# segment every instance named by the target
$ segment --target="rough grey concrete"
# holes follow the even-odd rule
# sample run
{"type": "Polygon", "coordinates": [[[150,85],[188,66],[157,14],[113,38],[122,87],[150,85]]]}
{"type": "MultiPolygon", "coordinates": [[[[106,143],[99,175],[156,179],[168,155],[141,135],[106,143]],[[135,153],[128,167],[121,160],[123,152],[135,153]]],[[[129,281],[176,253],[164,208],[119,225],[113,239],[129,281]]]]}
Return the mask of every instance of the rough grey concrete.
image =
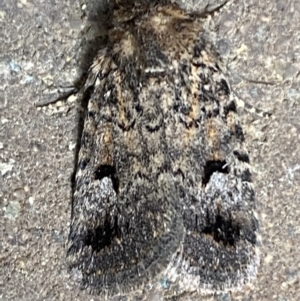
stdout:
{"type": "MultiPolygon", "coordinates": [[[[84,21],[84,6],[76,1],[40,0],[10,0],[0,2],[0,300],[99,300],[77,289],[69,278],[64,261],[65,255],[64,244],[67,238],[70,213],[70,178],[73,170],[74,150],[76,138],[76,113],[75,98],[71,96],[67,103],[61,103],[41,109],[34,108],[34,103],[42,98],[43,94],[56,85],[65,82],[65,74],[71,74],[75,79],[76,75],[73,61],[79,45],[78,36],[84,21]]],[[[244,128],[251,153],[262,231],[261,264],[258,277],[253,284],[239,292],[207,297],[183,296],[181,300],[264,300],[295,301],[300,300],[300,153],[300,104],[300,28],[300,0],[279,1],[231,0],[216,17],[216,22],[220,24],[218,45],[223,55],[227,58],[234,90],[242,99],[256,107],[273,113],[272,117],[259,118],[242,110],[244,128]],[[254,81],[271,82],[275,85],[260,84],[254,81]]]]}

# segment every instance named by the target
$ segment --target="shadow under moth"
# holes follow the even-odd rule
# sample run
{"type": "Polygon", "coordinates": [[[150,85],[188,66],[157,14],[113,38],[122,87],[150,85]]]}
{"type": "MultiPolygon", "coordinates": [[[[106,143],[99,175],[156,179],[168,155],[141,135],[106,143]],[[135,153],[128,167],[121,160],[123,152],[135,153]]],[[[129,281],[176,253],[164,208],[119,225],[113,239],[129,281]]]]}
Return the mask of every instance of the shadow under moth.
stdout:
{"type": "Polygon", "coordinates": [[[259,262],[257,243],[258,222],[255,211],[255,198],[243,132],[237,114],[235,96],[231,93],[224,66],[211,40],[203,18],[189,12],[172,1],[118,0],[115,4],[107,45],[98,52],[90,68],[83,89],[88,100],[78,156],[67,257],[69,267],[84,288],[107,299],[136,294],[142,300],[162,300],[168,297],[190,292],[203,293],[212,293],[241,287],[255,276],[259,262]]]}

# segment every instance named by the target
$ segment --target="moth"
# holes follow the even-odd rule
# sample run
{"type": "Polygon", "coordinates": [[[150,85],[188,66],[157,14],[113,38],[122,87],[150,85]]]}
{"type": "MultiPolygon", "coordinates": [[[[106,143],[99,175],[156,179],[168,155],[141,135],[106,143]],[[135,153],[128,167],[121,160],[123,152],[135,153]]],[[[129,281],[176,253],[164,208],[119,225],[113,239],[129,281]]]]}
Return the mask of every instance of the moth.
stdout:
{"type": "Polygon", "coordinates": [[[252,183],[248,152],[245,146],[245,139],[237,112],[235,97],[231,92],[223,62],[215,48],[204,18],[189,12],[173,1],[161,0],[118,0],[113,3],[114,9],[106,47],[100,49],[89,70],[83,90],[88,101],[78,155],[67,256],[69,268],[80,282],[80,286],[106,299],[133,294],[146,297],[151,291],[153,301],[190,292],[209,293],[242,287],[256,275],[259,263],[258,240],[258,224],[255,195],[252,183]]]}

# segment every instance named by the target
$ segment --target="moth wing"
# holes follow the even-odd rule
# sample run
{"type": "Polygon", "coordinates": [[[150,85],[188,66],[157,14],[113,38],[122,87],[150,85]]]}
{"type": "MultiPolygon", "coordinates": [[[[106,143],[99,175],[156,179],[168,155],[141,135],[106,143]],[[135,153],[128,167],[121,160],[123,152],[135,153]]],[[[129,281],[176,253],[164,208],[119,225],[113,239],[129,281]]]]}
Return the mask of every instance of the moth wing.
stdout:
{"type": "Polygon", "coordinates": [[[162,116],[152,114],[152,108],[144,109],[143,119],[139,116],[142,103],[152,95],[150,90],[133,91],[128,85],[123,73],[103,50],[99,54],[91,68],[86,84],[84,93],[88,98],[88,103],[81,140],[75,184],[68,249],[68,262],[70,267],[80,278],[83,286],[95,292],[113,295],[129,290],[133,290],[140,285],[148,282],[167,266],[176,251],[183,236],[183,229],[181,218],[176,212],[174,203],[177,199],[175,184],[167,171],[169,163],[156,141],[161,141],[163,131],[159,130],[162,116]],[[152,127],[159,127],[153,132],[152,127]]]}
{"type": "Polygon", "coordinates": [[[181,255],[182,263],[177,272],[182,274],[179,279],[179,290],[218,291],[228,288],[239,287],[251,279],[256,275],[259,259],[257,246],[258,242],[258,223],[255,212],[256,202],[251,177],[248,154],[245,148],[244,137],[237,114],[234,96],[230,90],[220,58],[203,31],[198,39],[185,46],[193,51],[184,51],[184,60],[179,60],[173,74],[173,81],[182,83],[175,87],[177,97],[173,98],[173,110],[169,115],[169,123],[173,127],[168,131],[167,142],[173,153],[173,173],[176,177],[177,186],[179,190],[179,200],[186,234],[181,255]]]}

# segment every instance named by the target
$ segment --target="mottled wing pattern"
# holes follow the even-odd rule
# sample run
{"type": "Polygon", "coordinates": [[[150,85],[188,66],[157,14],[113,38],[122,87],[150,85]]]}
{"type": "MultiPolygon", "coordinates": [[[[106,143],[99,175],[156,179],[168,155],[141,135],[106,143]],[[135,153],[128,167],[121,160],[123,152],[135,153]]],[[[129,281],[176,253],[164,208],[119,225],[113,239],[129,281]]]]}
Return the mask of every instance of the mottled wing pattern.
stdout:
{"type": "Polygon", "coordinates": [[[175,203],[178,199],[173,178],[170,172],[170,161],[167,155],[167,146],[164,142],[163,117],[152,110],[152,106],[143,110],[143,103],[150,104],[151,100],[145,91],[134,91],[127,86],[126,79],[119,68],[116,68],[111,60],[105,53],[101,53],[93,65],[87,84],[92,91],[88,106],[81,142],[73,203],[73,210],[68,257],[70,266],[78,270],[84,287],[88,286],[95,290],[109,290],[109,295],[140,285],[150,279],[159,271],[167,266],[183,237],[182,223],[175,211],[175,203]]]}
{"type": "Polygon", "coordinates": [[[187,46],[187,50],[179,61],[174,58],[178,65],[173,74],[174,82],[180,82],[174,88],[173,103],[166,112],[165,119],[171,127],[167,136],[167,142],[172,163],[172,172],[175,176],[179,195],[179,202],[186,233],[183,248],[183,261],[181,265],[183,272],[179,282],[182,290],[193,289],[212,291],[220,291],[229,287],[238,287],[247,282],[254,277],[257,271],[258,263],[257,236],[258,224],[255,212],[255,199],[249,167],[249,159],[245,146],[243,132],[238,119],[234,97],[224,74],[222,63],[204,33],[187,46]]]}

